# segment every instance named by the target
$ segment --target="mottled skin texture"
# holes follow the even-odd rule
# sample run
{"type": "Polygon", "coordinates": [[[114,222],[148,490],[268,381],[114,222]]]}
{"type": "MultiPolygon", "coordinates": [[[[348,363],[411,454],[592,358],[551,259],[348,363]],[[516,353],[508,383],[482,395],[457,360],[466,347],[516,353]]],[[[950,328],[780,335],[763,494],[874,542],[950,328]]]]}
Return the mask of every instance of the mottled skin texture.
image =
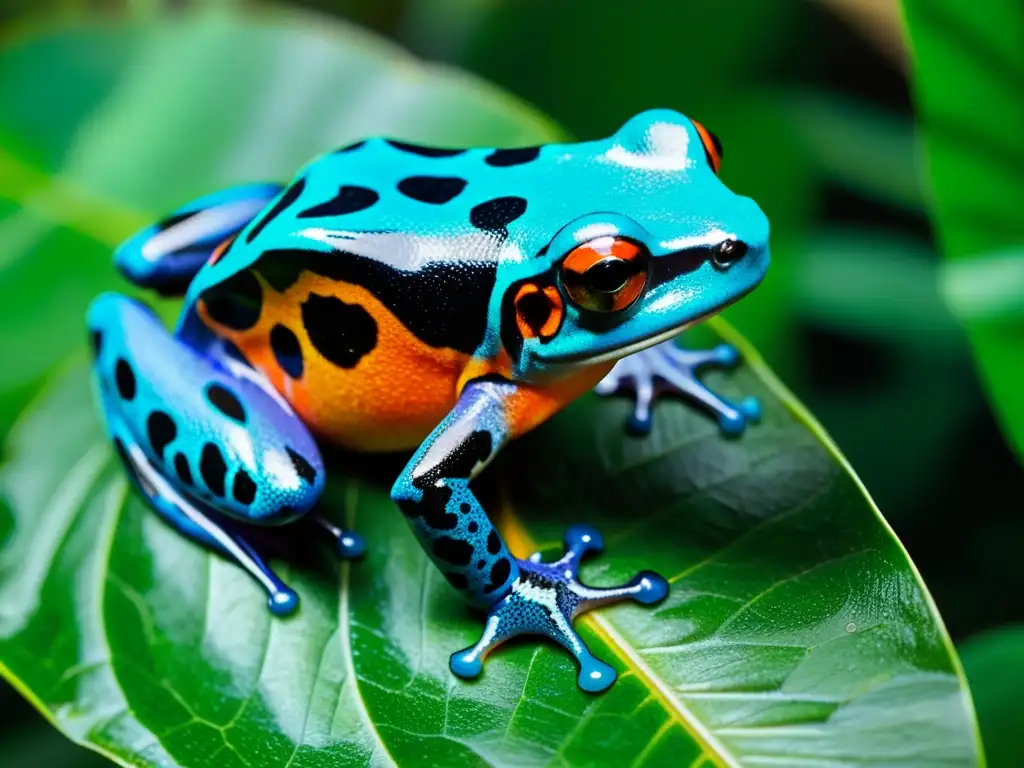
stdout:
{"type": "Polygon", "coordinates": [[[728,403],[706,390],[693,375],[699,365],[735,363],[730,347],[700,353],[675,347],[670,338],[753,290],[768,268],[768,222],[753,201],[733,194],[716,178],[721,149],[703,126],[673,111],[640,113],[607,140],[516,149],[431,149],[383,139],[368,140],[324,155],[300,170],[290,185],[251,184],[202,197],[130,239],[117,251],[117,264],[132,281],[170,295],[186,292],[181,318],[172,336],[142,304],[113,293],[96,298],[87,317],[96,353],[95,374],[108,430],[134,481],[161,515],[185,534],[234,559],[264,585],[275,613],[294,612],[299,601],[245,542],[246,524],[278,525],[304,518],[334,542],[343,557],[359,554],[363,543],[310,512],[325,484],[317,439],[367,451],[417,448],[391,493],[425,551],[464,600],[489,612],[481,643],[452,656],[453,672],[475,676],[488,649],[523,632],[549,635],[578,657],[581,687],[600,691],[614,681],[614,671],[591,656],[572,628],[572,618],[593,606],[625,598],[652,604],[668,593],[664,579],[650,572],[609,591],[584,586],[576,576],[582,554],[601,547],[598,532],[576,525],[566,536],[567,555],[556,565],[514,558],[468,485],[508,441],[528,431],[592,387],[606,394],[630,388],[637,399],[631,430],[647,432],[654,393],[667,390],[687,395],[715,414],[725,431],[737,433],[757,414],[756,402],[728,403]]]}

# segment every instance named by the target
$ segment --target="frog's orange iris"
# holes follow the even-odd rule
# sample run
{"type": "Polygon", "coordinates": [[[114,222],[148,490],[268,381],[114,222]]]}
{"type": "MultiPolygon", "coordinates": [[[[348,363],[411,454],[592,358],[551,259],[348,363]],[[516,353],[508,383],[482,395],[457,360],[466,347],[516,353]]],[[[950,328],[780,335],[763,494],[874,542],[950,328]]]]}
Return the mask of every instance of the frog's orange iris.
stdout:
{"type": "Polygon", "coordinates": [[[613,312],[627,308],[641,295],[647,280],[647,252],[643,247],[629,240],[605,235],[574,248],[568,255],[561,266],[561,281],[567,293],[574,303],[585,309],[598,312],[613,312]]]}
{"type": "Polygon", "coordinates": [[[693,120],[692,121],[702,141],[709,164],[716,174],[719,172],[722,160],[722,148],[721,143],[715,135],[709,131],[699,121],[693,120]]]}

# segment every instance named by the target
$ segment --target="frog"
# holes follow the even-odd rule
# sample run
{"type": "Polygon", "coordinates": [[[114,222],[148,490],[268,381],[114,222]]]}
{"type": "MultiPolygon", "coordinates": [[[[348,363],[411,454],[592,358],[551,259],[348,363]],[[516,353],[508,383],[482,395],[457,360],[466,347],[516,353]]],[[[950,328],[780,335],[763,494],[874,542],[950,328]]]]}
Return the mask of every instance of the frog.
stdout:
{"type": "Polygon", "coordinates": [[[681,395],[717,419],[723,433],[737,435],[760,416],[755,398],[733,403],[708,390],[696,375],[705,366],[733,366],[739,356],[731,346],[696,351],[676,344],[680,334],[747,295],[763,280],[769,263],[768,220],[757,203],[730,190],[719,177],[723,144],[705,125],[674,110],[658,108],[636,113],[608,138],[518,147],[443,147],[378,136],[329,150],[301,167],[290,181],[241,183],[197,198],[129,237],[114,252],[115,267],[134,285],[183,302],[172,331],[143,300],[112,291],[94,298],[85,317],[92,348],[92,380],[108,438],[137,492],[176,531],[236,563],[265,590],[270,612],[284,618],[299,609],[299,598],[251,544],[257,529],[304,526],[345,560],[359,559],[367,549],[361,536],[334,523],[317,509],[327,477],[322,446],[372,453],[411,453],[389,493],[416,540],[450,586],[484,621],[479,641],[450,655],[450,672],[466,680],[480,676],[486,655],[506,640],[525,633],[562,646],[575,658],[580,689],[603,692],[616,680],[615,668],[594,656],[573,625],[585,611],[625,600],[652,607],[667,598],[669,582],[654,571],[642,571],[626,583],[600,588],[580,581],[580,561],[604,549],[600,532],[584,522],[568,526],[560,559],[516,558],[470,486],[509,442],[530,432],[587,392],[635,399],[624,430],[642,436],[651,430],[653,403],[660,394],[681,395]]]}

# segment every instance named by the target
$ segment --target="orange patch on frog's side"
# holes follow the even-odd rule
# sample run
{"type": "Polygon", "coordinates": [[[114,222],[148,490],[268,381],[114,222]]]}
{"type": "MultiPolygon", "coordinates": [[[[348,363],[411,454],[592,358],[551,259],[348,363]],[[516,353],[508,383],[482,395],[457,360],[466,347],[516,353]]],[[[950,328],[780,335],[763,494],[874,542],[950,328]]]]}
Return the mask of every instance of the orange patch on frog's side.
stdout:
{"type": "Polygon", "coordinates": [[[257,274],[264,294],[261,313],[256,326],[241,332],[217,324],[210,318],[202,301],[197,304],[198,314],[206,324],[238,346],[248,360],[270,380],[312,430],[339,445],[368,452],[415,448],[447,414],[456,401],[459,380],[471,357],[451,349],[430,347],[418,339],[367,289],[303,271],[298,280],[283,293],[276,292],[257,274]],[[301,305],[313,293],[323,297],[334,297],[349,305],[359,305],[369,313],[377,325],[377,344],[351,368],[343,368],[324,359],[312,344],[302,322],[301,305]],[[293,379],[279,367],[269,343],[270,330],[277,324],[282,324],[297,336],[304,361],[301,379],[293,379]]]}
{"type": "Polygon", "coordinates": [[[529,384],[520,386],[505,405],[506,419],[509,429],[510,438],[515,438],[537,427],[553,415],[593,388],[611,369],[614,365],[614,361],[582,368],[576,373],[555,380],[548,384],[529,384]]]}

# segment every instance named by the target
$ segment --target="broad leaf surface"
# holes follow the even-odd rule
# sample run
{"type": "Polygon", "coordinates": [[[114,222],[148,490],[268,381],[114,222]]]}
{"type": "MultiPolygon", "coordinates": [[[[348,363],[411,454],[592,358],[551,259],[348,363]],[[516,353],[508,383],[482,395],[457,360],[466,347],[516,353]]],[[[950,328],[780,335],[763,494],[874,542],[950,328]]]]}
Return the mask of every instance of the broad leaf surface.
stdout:
{"type": "Polygon", "coordinates": [[[915,99],[926,151],[935,224],[948,261],[944,284],[952,308],[965,323],[979,368],[1005,432],[1015,445],[1019,456],[1024,456],[1024,363],[1020,342],[1024,335],[1024,88],[1024,7],[1016,0],[992,0],[983,12],[957,0],[905,0],[904,8],[913,62],[915,99]]]}
{"type": "Polygon", "coordinates": [[[386,764],[521,765],[967,766],[980,762],[969,699],[941,621],[906,554],[836,451],[751,351],[738,372],[707,377],[725,395],[758,394],[765,406],[765,420],[740,440],[724,440],[710,420],[678,403],[661,404],[651,438],[624,439],[625,402],[587,397],[506,452],[478,485],[517,555],[537,547],[554,554],[565,526],[583,520],[601,527],[609,549],[584,568],[585,580],[607,585],[650,567],[673,577],[672,595],[655,610],[619,605],[578,622],[593,651],[617,667],[621,680],[596,698],[577,689],[573,662],[560,650],[526,641],[498,650],[477,683],[458,681],[446,669],[449,652],[473,642],[482,625],[428,563],[386,492],[404,457],[365,458],[336,454],[324,510],[366,536],[371,549],[363,563],[342,565],[286,535],[271,543],[276,565],[304,599],[299,616],[272,620],[257,587],[234,566],[175,535],[131,492],[102,435],[89,388],[80,336],[85,289],[52,304],[35,305],[78,276],[53,277],[70,256],[46,237],[78,238],[98,260],[74,266],[98,285],[117,285],[99,256],[136,223],[190,197],[245,178],[286,176],[310,155],[370,132],[445,143],[527,144],[555,136],[551,125],[511,99],[456,72],[427,68],[363,34],[303,23],[214,17],[157,27],[117,27],[49,36],[11,47],[0,59],[2,116],[3,158],[19,175],[0,175],[0,196],[9,199],[0,226],[45,233],[13,254],[4,276],[21,269],[20,299],[37,314],[25,319],[65,327],[69,341],[63,350],[35,350],[39,377],[73,353],[12,429],[0,478],[0,660],[5,675],[67,735],[125,764],[198,766],[386,764]],[[33,65],[69,57],[49,73],[51,89],[79,84],[80,110],[63,116],[77,128],[34,130],[53,106],[33,101],[33,65]],[[83,74],[82,62],[106,62],[98,71],[83,74]]]}

